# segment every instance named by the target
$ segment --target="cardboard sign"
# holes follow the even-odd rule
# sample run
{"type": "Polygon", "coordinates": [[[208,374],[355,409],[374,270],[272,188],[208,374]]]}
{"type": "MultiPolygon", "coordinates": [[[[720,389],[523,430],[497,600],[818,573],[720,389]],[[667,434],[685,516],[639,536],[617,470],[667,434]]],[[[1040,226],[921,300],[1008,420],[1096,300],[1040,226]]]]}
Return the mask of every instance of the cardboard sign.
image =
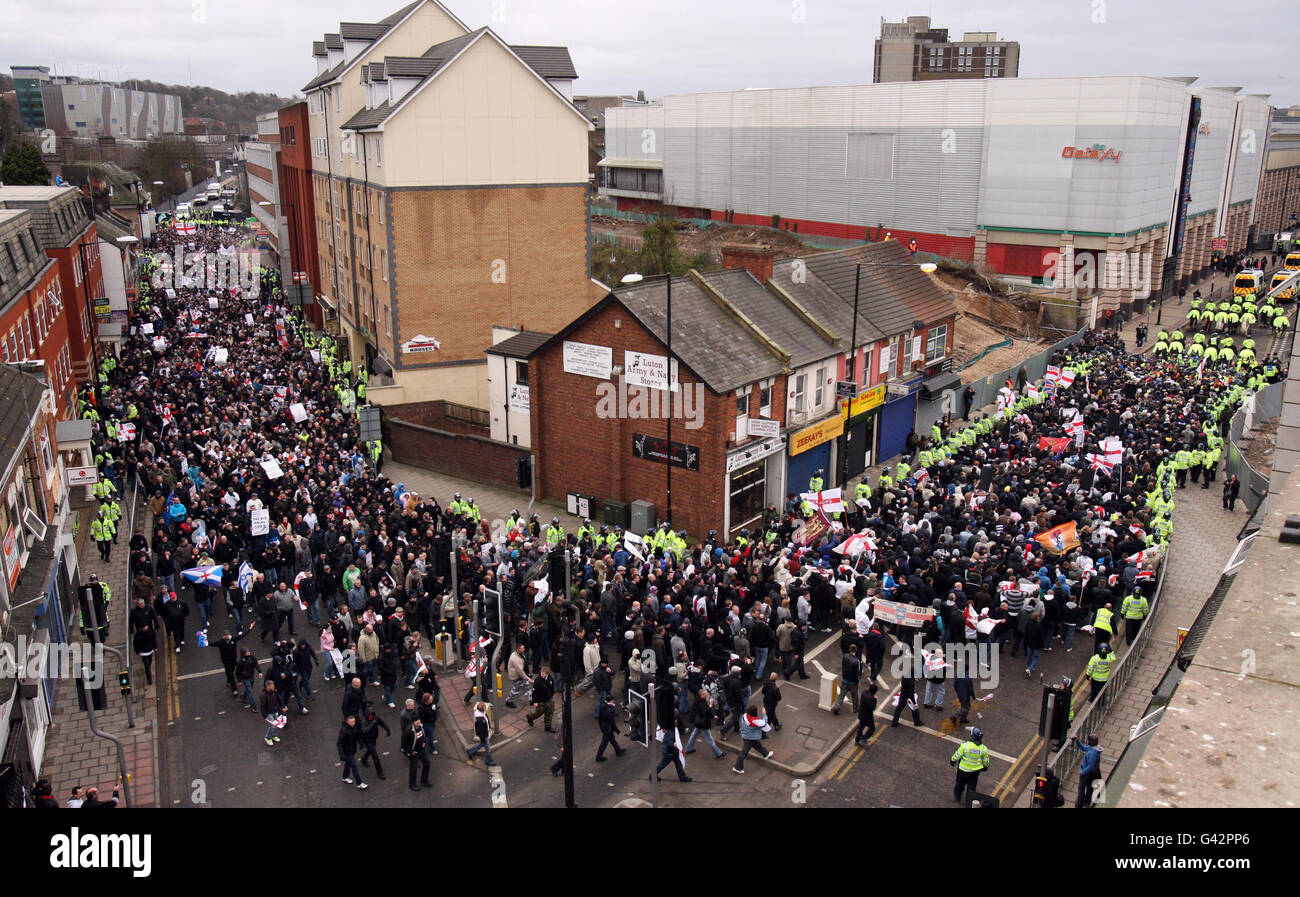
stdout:
{"type": "Polygon", "coordinates": [[[289,407],[290,412],[295,422],[300,423],[306,420],[308,416],[307,411],[302,403],[292,403],[289,407]]]}
{"type": "Polygon", "coordinates": [[[219,300],[216,298],[209,298],[208,301],[209,308],[215,310],[219,308],[219,300]]]}
{"type": "Polygon", "coordinates": [[[269,510],[265,509],[256,509],[250,512],[250,534],[254,536],[263,535],[269,533],[269,510]]]}
{"type": "Polygon", "coordinates": [[[252,326],[254,325],[254,316],[250,313],[246,313],[244,317],[247,325],[252,326]]]}
{"type": "Polygon", "coordinates": [[[143,334],[150,335],[154,334],[154,327],[151,322],[147,322],[142,324],[140,329],[143,334]]]}
{"type": "Polygon", "coordinates": [[[321,363],[321,356],[319,350],[310,350],[310,354],[313,362],[317,364],[321,363]]]}
{"type": "Polygon", "coordinates": [[[268,478],[272,480],[278,479],[284,475],[279,463],[274,459],[260,461],[260,465],[264,470],[268,478]]]}

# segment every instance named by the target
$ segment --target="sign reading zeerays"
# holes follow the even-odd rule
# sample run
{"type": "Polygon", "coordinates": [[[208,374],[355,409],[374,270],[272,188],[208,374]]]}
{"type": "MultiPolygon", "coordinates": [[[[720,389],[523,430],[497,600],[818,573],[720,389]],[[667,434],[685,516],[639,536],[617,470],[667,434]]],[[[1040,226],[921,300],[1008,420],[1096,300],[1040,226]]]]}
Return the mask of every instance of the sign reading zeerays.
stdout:
{"type": "Polygon", "coordinates": [[[671,457],[671,464],[693,471],[699,471],[699,447],[673,442],[671,446],[671,454],[667,440],[649,436],[644,434],[633,434],[633,455],[638,458],[661,462],[671,457]]]}

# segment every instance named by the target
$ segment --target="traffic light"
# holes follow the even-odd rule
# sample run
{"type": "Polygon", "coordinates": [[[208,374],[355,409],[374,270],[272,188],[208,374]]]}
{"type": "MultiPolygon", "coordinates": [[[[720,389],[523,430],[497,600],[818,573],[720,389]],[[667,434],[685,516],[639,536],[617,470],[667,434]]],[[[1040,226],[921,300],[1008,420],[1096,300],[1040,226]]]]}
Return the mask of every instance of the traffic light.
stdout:
{"type": "Polygon", "coordinates": [[[131,688],[129,671],[123,670],[119,672],[118,678],[121,694],[125,696],[131,694],[131,688]]]}

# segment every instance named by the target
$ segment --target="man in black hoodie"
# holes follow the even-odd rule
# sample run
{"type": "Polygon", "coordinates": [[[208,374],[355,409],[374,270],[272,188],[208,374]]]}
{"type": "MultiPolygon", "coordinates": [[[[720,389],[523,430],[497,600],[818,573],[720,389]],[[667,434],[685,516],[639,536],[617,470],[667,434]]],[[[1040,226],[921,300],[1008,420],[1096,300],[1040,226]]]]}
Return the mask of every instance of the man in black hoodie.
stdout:
{"type": "Polygon", "coordinates": [[[420,784],[427,789],[433,786],[428,780],[430,769],[427,735],[421,720],[417,716],[411,720],[411,724],[404,732],[401,742],[402,753],[408,758],[409,764],[408,786],[412,791],[419,791],[416,781],[417,765],[420,769],[420,784]]]}

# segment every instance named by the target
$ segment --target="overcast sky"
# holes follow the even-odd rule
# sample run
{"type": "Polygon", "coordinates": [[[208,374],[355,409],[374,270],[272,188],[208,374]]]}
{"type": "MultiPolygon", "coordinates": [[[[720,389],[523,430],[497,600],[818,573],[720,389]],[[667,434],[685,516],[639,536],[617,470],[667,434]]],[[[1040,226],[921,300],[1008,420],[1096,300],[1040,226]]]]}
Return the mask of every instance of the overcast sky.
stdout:
{"type": "MultiPolygon", "coordinates": [[[[1247,92],[1270,94],[1274,105],[1300,104],[1300,84],[1285,48],[1297,46],[1300,24],[1294,4],[1281,0],[1253,0],[1237,5],[1214,0],[986,0],[978,3],[918,0],[883,3],[859,0],[449,0],[445,5],[472,29],[487,24],[511,43],[567,45],[579,72],[576,94],[647,92],[648,96],[708,90],[871,83],[873,44],[882,17],[898,22],[908,15],[927,15],[953,35],[984,29],[1021,43],[1021,77],[1117,74],[1194,75],[1207,86],[1242,86],[1247,92]]],[[[403,6],[404,0],[151,0],[115,0],[111,3],[70,0],[0,0],[0,66],[39,64],[56,66],[59,72],[117,80],[138,77],[164,82],[205,84],[230,91],[253,90],[292,95],[316,73],[310,43],[343,21],[375,21],[403,6]]]]}

